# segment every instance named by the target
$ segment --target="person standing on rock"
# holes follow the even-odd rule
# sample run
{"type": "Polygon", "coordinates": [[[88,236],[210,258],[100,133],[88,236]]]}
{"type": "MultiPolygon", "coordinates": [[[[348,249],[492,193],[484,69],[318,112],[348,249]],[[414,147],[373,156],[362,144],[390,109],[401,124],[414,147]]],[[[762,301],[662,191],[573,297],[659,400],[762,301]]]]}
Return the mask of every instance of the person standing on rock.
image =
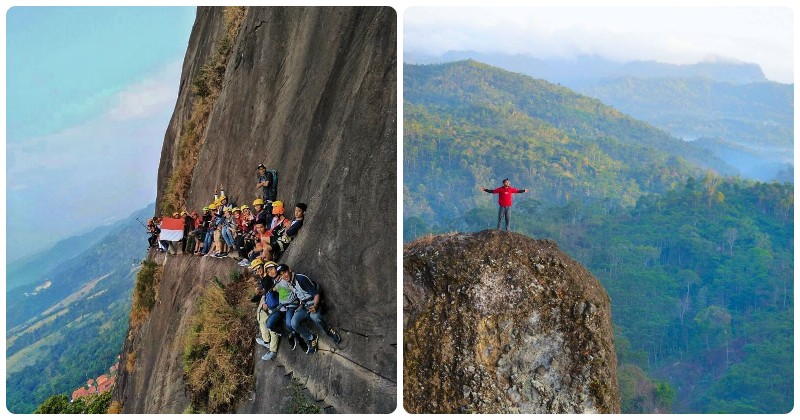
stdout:
{"type": "Polygon", "coordinates": [[[195,211],[189,214],[185,208],[184,208],[181,215],[184,220],[184,224],[183,237],[181,241],[181,249],[182,253],[186,254],[190,253],[189,249],[190,245],[189,238],[190,240],[189,234],[194,230],[195,226],[195,222],[197,215],[195,211]]]}
{"type": "Polygon", "coordinates": [[[158,226],[159,222],[157,216],[155,216],[148,220],[147,227],[150,233],[150,236],[148,240],[150,248],[158,248],[158,236],[160,232],[160,228],[158,226]]]}
{"type": "Polygon", "coordinates": [[[261,189],[261,195],[263,200],[268,203],[276,200],[277,191],[275,187],[275,182],[273,174],[267,171],[266,166],[262,163],[257,166],[258,180],[256,186],[261,189]]]}
{"type": "Polygon", "coordinates": [[[507,178],[503,180],[503,186],[497,188],[493,190],[483,188],[484,193],[485,192],[499,195],[498,199],[499,207],[497,227],[498,231],[500,228],[502,219],[505,218],[505,230],[508,231],[510,223],[510,209],[512,205],[512,194],[519,193],[524,193],[529,190],[525,189],[520,190],[510,186],[510,182],[507,178]]]}
{"type": "Polygon", "coordinates": [[[195,229],[189,234],[195,238],[195,244],[194,255],[203,255],[204,251],[204,243],[207,230],[209,229],[212,218],[210,208],[207,206],[202,208],[203,214],[199,219],[199,223],[195,229]]]}

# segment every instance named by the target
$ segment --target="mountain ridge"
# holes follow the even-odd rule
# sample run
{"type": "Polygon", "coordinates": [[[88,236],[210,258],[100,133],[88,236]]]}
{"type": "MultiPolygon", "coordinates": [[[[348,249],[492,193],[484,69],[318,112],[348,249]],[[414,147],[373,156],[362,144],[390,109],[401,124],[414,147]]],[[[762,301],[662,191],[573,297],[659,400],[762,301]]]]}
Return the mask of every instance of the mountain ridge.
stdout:
{"type": "MultiPolygon", "coordinates": [[[[78,254],[66,259],[61,255],[42,255],[43,259],[50,259],[35,275],[43,281],[48,280],[50,286],[31,294],[37,282],[6,290],[6,319],[7,359],[6,394],[7,408],[14,413],[30,413],[48,397],[54,394],[69,394],[88,379],[99,375],[108,369],[116,358],[123,341],[130,307],[130,295],[139,260],[144,257],[147,245],[145,229],[134,218],[152,215],[153,204],[110,226],[108,233],[75,250],[78,254]]],[[[66,239],[64,243],[85,240],[84,235],[66,239]]]]}
{"type": "Polygon", "coordinates": [[[597,55],[581,55],[573,58],[561,59],[543,59],[524,54],[483,53],[475,51],[449,51],[438,56],[407,55],[404,61],[413,64],[427,64],[442,63],[472,59],[510,70],[549,80],[556,83],[577,86],[587,84],[600,79],[627,76],[649,78],[667,77],[676,78],[703,78],[739,84],[764,82],[768,81],[759,65],[754,63],[748,63],[732,59],[704,60],[689,64],[673,64],[649,60],[639,60],[621,61],[613,60],[597,55]]]}
{"type": "MultiPolygon", "coordinates": [[[[684,65],[667,64],[650,61],[634,61],[619,63],[596,56],[583,56],[573,59],[536,59],[529,56],[470,52],[450,52],[437,61],[451,62],[471,59],[568,87],[583,94],[597,98],[627,114],[644,121],[685,140],[692,140],[702,137],[722,137],[732,144],[744,143],[753,148],[772,148],[768,153],[759,153],[743,164],[740,159],[730,159],[730,149],[722,147],[707,150],[734,168],[743,176],[764,181],[772,181],[776,175],[786,170],[786,164],[793,164],[793,153],[783,150],[793,147],[793,84],[780,83],[766,79],[758,65],[729,60],[716,60],[684,65]]],[[[436,61],[428,59],[420,62],[436,61]]]]}
{"type": "MultiPolygon", "coordinates": [[[[633,206],[640,195],[667,190],[691,176],[700,177],[709,167],[725,172],[734,170],[704,151],[588,97],[561,86],[473,61],[464,61],[442,65],[404,66],[404,217],[418,217],[439,225],[456,216],[461,208],[470,208],[487,201],[487,196],[476,191],[480,187],[497,186],[503,178],[512,178],[512,184],[529,190],[543,204],[563,204],[570,200],[587,201],[607,200],[610,206],[633,206]],[[434,195],[441,193],[440,187],[450,193],[448,200],[434,195]]],[[[454,225],[448,227],[459,231],[464,226],[454,225]]]]}

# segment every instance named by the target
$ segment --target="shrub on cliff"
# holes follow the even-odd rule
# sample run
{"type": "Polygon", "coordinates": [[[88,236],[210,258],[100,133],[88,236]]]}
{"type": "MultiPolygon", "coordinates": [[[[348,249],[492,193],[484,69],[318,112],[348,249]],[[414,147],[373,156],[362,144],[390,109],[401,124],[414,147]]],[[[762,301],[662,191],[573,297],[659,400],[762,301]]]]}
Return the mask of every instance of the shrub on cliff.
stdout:
{"type": "Polygon", "coordinates": [[[54,395],[50,397],[35,410],[34,414],[106,414],[111,402],[111,392],[107,391],[99,394],[94,394],[82,397],[72,402],[71,403],[66,395],[54,395]]]}
{"type": "Polygon", "coordinates": [[[246,11],[246,7],[225,7],[224,12],[225,31],[217,41],[215,50],[193,78],[192,83],[192,92],[197,96],[193,99],[191,116],[184,125],[178,146],[178,160],[169,178],[160,209],[167,213],[179,211],[184,207],[192,176],[207,125],[209,116],[222,88],[226,66],[232,50],[233,43],[237,35],[246,11]]]}
{"type": "Polygon", "coordinates": [[[131,328],[138,328],[147,318],[150,312],[157,300],[157,292],[163,272],[163,267],[150,260],[144,260],[135,282],[130,319],[130,324],[131,328]]]}
{"type": "Polygon", "coordinates": [[[219,281],[211,282],[202,293],[198,303],[197,311],[191,321],[191,326],[184,340],[183,368],[192,404],[195,410],[211,413],[224,413],[233,412],[238,401],[253,388],[253,367],[252,363],[253,339],[256,335],[256,329],[253,320],[254,307],[249,300],[250,286],[244,281],[239,281],[237,272],[231,276],[233,281],[223,287],[219,281]]]}

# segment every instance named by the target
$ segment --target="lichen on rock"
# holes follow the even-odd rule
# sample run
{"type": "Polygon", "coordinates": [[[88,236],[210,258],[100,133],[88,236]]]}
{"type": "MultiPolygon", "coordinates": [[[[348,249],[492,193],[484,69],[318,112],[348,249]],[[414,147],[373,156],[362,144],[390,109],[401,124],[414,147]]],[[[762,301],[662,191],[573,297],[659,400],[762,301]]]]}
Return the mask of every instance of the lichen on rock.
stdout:
{"type": "Polygon", "coordinates": [[[410,413],[619,413],[620,406],[609,298],[602,286],[586,269],[559,250],[554,241],[536,240],[509,232],[485,231],[472,234],[453,234],[424,239],[405,245],[404,253],[404,407],[410,413]]]}

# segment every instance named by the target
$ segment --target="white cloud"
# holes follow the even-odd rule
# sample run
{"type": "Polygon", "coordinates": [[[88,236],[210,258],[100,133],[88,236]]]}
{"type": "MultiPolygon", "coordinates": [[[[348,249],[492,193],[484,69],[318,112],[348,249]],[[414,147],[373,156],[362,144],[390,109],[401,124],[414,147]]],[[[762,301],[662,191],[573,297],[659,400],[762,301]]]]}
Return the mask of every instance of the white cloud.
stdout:
{"type": "Polygon", "coordinates": [[[22,177],[29,172],[43,172],[72,168],[76,170],[89,166],[106,166],[111,155],[119,155],[121,150],[129,149],[120,158],[137,156],[142,148],[153,149],[145,145],[150,142],[161,143],[166,126],[163,120],[165,115],[169,115],[175,103],[180,75],[180,63],[170,63],[153,76],[131,85],[117,94],[111,102],[117,104],[104,114],[78,125],[66,128],[60,131],[21,142],[7,143],[8,160],[7,175],[11,179],[22,177]],[[153,128],[161,134],[154,139],[140,138],[140,130],[152,136],[153,128]]]}
{"type": "MultiPolygon", "coordinates": [[[[152,202],[155,197],[156,179],[164,133],[170,118],[179,86],[180,67],[172,63],[152,76],[132,85],[115,96],[113,101],[116,105],[104,113],[78,125],[54,133],[28,140],[8,143],[6,149],[7,202],[8,220],[52,220],[53,203],[57,203],[59,224],[48,228],[48,234],[53,237],[62,237],[93,226],[98,221],[125,215],[152,202]]],[[[29,237],[40,228],[30,224],[7,226],[9,241],[31,246],[29,237]]]]}
{"type": "Polygon", "coordinates": [[[29,185],[26,183],[16,183],[9,181],[10,183],[8,189],[10,191],[23,191],[29,189],[29,185]]]}
{"type": "Polygon", "coordinates": [[[130,86],[118,94],[114,101],[114,106],[108,111],[108,117],[116,121],[145,118],[159,112],[166,106],[174,105],[177,95],[176,86],[178,86],[181,68],[181,62],[174,62],[164,68],[155,75],[130,86]]]}
{"type": "Polygon", "coordinates": [[[578,55],[600,55],[617,61],[652,60],[676,64],[694,63],[713,55],[759,64],[769,78],[784,82],[793,81],[793,17],[791,8],[781,7],[606,7],[414,7],[407,9],[404,15],[404,53],[438,55],[451,50],[469,50],[529,55],[539,58],[572,58],[578,55]]]}

